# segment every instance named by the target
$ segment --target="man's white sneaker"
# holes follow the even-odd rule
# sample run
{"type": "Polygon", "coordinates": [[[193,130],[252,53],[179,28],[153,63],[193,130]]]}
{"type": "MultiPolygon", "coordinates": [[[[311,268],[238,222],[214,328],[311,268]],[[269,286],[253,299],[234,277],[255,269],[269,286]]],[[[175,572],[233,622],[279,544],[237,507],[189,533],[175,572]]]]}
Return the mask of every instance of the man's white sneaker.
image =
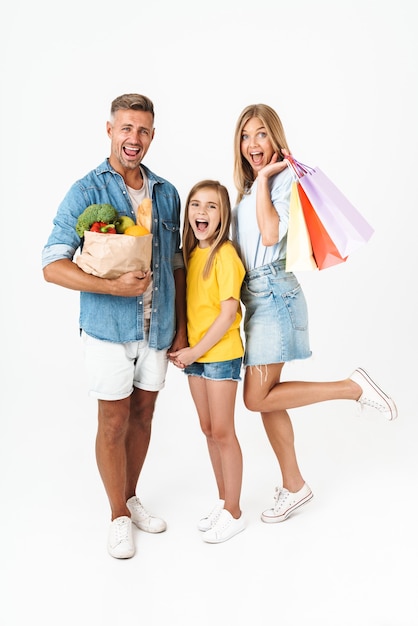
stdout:
{"type": "Polygon", "coordinates": [[[261,516],[262,521],[269,523],[273,523],[285,521],[295,510],[312,499],[313,494],[309,486],[305,483],[303,487],[297,492],[290,492],[286,489],[277,487],[274,496],[275,503],[273,508],[264,511],[261,516]]]}
{"type": "Polygon", "coordinates": [[[210,530],[217,520],[224,506],[224,500],[219,499],[213,508],[207,516],[199,520],[198,525],[198,529],[203,532],[210,530]]]}
{"type": "Polygon", "coordinates": [[[144,507],[138,497],[132,496],[126,503],[131,515],[132,522],[140,529],[146,532],[153,533],[159,533],[165,531],[167,527],[166,522],[162,519],[151,515],[144,507]]]}
{"type": "Polygon", "coordinates": [[[245,521],[242,513],[239,519],[235,519],[226,509],[222,509],[216,522],[211,529],[203,533],[202,537],[205,542],[212,543],[220,543],[226,541],[245,529],[245,521]]]}
{"type": "Polygon", "coordinates": [[[130,518],[126,516],[123,516],[116,518],[111,522],[108,538],[108,550],[110,555],[115,558],[122,559],[131,558],[135,553],[135,548],[133,540],[132,527],[132,523],[130,518]]]}
{"type": "Polygon", "coordinates": [[[362,388],[362,394],[358,401],[362,409],[365,408],[377,410],[378,412],[389,420],[393,420],[397,418],[398,412],[394,401],[375,383],[364,369],[358,367],[349,378],[357,383],[362,388]]]}

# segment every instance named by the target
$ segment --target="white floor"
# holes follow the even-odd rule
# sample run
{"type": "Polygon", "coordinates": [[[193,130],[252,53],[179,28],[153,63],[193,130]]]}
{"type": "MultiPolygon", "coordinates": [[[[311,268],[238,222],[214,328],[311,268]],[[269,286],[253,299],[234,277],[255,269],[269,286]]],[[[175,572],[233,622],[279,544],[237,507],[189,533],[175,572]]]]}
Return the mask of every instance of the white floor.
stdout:
{"type": "MultiPolygon", "coordinates": [[[[137,554],[129,561],[114,560],[106,553],[108,507],[94,460],[95,403],[85,397],[75,354],[56,362],[56,379],[68,377],[68,385],[48,391],[45,384],[39,388],[40,398],[30,385],[30,395],[17,399],[17,407],[37,407],[32,414],[26,412],[24,429],[17,410],[9,409],[8,438],[3,440],[2,477],[4,502],[3,527],[1,624],[12,626],[37,623],[48,626],[136,624],[190,626],[220,624],[282,624],[288,626],[414,626],[418,625],[416,560],[417,546],[415,491],[417,472],[416,448],[417,428],[411,408],[399,401],[400,418],[392,423],[377,417],[357,415],[354,403],[340,401],[293,411],[300,465],[316,497],[282,525],[268,525],[260,522],[260,512],[272,502],[273,491],[280,478],[258,415],[247,413],[238,397],[237,424],[245,461],[242,507],[249,524],[245,531],[224,544],[210,545],[203,542],[195,524],[216,497],[204,440],[199,429],[184,375],[173,367],[169,371],[166,389],[161,393],[156,411],[152,443],[138,492],[147,508],[168,520],[168,531],[158,536],[135,531],[137,554]]],[[[400,383],[392,382],[392,391],[402,392],[400,383]]]]}

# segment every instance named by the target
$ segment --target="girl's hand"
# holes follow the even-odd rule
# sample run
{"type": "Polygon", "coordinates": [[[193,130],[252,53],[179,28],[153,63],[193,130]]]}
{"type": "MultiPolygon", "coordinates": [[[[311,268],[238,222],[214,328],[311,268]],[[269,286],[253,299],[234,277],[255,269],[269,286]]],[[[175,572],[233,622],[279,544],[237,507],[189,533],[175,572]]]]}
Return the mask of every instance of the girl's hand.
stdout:
{"type": "Polygon", "coordinates": [[[191,347],[187,347],[180,350],[173,352],[168,353],[169,358],[173,364],[182,369],[194,362],[196,358],[191,347]]]}

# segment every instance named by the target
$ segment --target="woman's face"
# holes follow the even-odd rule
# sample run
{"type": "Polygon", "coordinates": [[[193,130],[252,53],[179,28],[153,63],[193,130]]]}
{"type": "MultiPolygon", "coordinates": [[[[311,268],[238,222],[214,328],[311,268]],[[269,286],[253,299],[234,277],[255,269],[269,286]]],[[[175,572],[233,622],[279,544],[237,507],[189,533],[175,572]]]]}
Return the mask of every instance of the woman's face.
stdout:
{"type": "Polygon", "coordinates": [[[241,152],[244,158],[247,160],[256,176],[262,168],[269,164],[274,153],[273,147],[268,137],[266,129],[259,118],[253,116],[244,126],[241,136],[241,152]]]}

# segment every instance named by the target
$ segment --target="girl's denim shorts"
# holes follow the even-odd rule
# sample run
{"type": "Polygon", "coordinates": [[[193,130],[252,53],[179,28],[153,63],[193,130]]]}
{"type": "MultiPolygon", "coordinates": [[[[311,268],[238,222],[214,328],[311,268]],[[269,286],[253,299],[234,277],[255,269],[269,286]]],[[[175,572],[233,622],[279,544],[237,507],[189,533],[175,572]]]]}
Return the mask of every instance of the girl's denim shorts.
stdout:
{"type": "Polygon", "coordinates": [[[245,307],[244,325],[245,343],[244,366],[265,365],[307,358],[311,356],[309,340],[307,304],[301,286],[293,273],[285,271],[285,260],[274,262],[254,269],[247,272],[242,285],[241,296],[242,302],[245,307]]]}
{"type": "Polygon", "coordinates": [[[190,376],[196,376],[211,380],[226,380],[241,381],[240,373],[242,364],[242,358],[235,358],[235,359],[219,362],[215,362],[205,363],[195,362],[191,364],[184,369],[184,373],[190,376]]]}

